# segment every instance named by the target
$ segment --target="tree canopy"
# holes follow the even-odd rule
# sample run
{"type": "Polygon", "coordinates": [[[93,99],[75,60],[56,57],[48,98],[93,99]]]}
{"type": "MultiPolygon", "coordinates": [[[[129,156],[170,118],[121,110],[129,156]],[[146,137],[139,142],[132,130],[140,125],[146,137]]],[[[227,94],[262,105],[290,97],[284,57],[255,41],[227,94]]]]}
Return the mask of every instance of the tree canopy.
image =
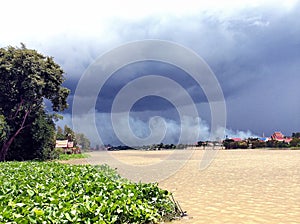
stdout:
{"type": "MultiPolygon", "coordinates": [[[[41,129],[36,129],[32,132],[38,122],[54,126],[52,118],[45,110],[44,100],[47,99],[52,105],[52,111],[57,112],[62,111],[68,107],[67,100],[70,90],[62,86],[65,79],[63,71],[59,65],[55,63],[52,57],[45,56],[39,53],[35,50],[27,49],[23,44],[21,48],[13,47],[0,48],[0,107],[1,125],[1,129],[6,131],[1,131],[1,138],[0,161],[4,161],[9,150],[14,150],[17,148],[11,149],[11,146],[17,147],[16,144],[12,145],[16,138],[26,134],[31,133],[31,137],[40,138],[36,135],[42,134],[41,129]],[[26,133],[25,131],[26,129],[30,130],[26,133]]],[[[50,135],[55,136],[55,129],[49,128],[53,133],[50,135]]]]}

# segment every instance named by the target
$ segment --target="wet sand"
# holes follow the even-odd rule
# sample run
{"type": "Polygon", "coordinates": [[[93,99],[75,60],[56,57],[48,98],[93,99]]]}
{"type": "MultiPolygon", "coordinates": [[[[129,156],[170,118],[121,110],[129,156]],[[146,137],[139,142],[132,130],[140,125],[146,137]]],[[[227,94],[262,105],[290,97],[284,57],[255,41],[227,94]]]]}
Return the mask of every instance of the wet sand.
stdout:
{"type": "Polygon", "coordinates": [[[172,223],[270,223],[300,223],[300,150],[220,150],[208,168],[200,171],[199,166],[204,150],[187,150],[184,151],[160,151],[133,151],[99,152],[92,152],[90,158],[70,161],[68,163],[84,163],[99,164],[106,163],[116,168],[121,175],[136,181],[159,181],[159,186],[172,192],[175,198],[180,204],[183,210],[187,211],[188,216],[178,221],[173,221],[172,223]]]}

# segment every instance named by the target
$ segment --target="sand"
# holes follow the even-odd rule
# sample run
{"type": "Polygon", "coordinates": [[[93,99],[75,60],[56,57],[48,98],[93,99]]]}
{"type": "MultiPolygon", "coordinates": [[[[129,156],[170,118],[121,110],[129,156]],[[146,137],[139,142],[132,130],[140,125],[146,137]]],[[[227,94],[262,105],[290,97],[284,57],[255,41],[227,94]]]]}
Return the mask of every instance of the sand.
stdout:
{"type": "Polygon", "coordinates": [[[172,192],[175,198],[180,204],[183,210],[187,211],[188,216],[172,223],[275,223],[300,223],[300,150],[219,150],[209,167],[203,170],[198,169],[204,150],[187,150],[185,151],[131,151],[101,152],[92,152],[89,160],[81,159],[68,162],[76,164],[80,163],[101,164],[106,163],[116,168],[120,174],[135,181],[154,182],[159,182],[159,186],[172,192]]]}

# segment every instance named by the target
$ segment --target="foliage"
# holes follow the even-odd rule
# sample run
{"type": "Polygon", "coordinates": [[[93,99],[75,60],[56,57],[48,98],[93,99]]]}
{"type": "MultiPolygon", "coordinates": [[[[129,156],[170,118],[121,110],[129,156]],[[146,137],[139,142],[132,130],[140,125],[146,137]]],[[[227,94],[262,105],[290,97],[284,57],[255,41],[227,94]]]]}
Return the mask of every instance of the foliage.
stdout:
{"type": "Polygon", "coordinates": [[[236,148],[247,149],[250,145],[252,149],[259,148],[273,148],[271,149],[278,148],[282,148],[299,147],[300,145],[300,139],[298,138],[293,138],[293,140],[289,143],[288,143],[284,141],[270,140],[266,142],[262,141],[257,138],[249,138],[246,140],[239,141],[235,141],[232,139],[225,139],[223,142],[225,149],[238,149],[236,148]]]}
{"type": "Polygon", "coordinates": [[[0,142],[1,142],[5,141],[8,133],[8,128],[7,124],[5,120],[5,117],[2,115],[0,115],[0,142]]]}
{"type": "Polygon", "coordinates": [[[51,116],[44,113],[44,114],[41,113],[37,119],[34,122],[32,126],[31,131],[33,137],[32,139],[34,143],[33,148],[35,157],[45,160],[57,158],[58,154],[53,150],[55,146],[55,125],[53,121],[51,116]]]}
{"type": "Polygon", "coordinates": [[[30,129],[22,131],[19,136],[17,136],[15,140],[11,146],[14,150],[9,150],[6,159],[9,160],[16,160],[20,161],[37,159],[41,160],[54,159],[58,158],[58,153],[54,150],[55,144],[55,125],[50,115],[48,115],[42,111],[32,124],[30,129]]]}
{"type": "Polygon", "coordinates": [[[266,142],[266,147],[271,148],[288,148],[289,146],[289,144],[283,141],[270,140],[266,142]]]}
{"type": "Polygon", "coordinates": [[[225,139],[223,142],[223,147],[224,145],[225,149],[231,149],[234,143],[234,140],[230,139],[225,139]]]}
{"type": "Polygon", "coordinates": [[[208,142],[206,141],[198,141],[196,147],[201,147],[202,145],[204,150],[205,148],[208,144],[208,142]]]}
{"type": "Polygon", "coordinates": [[[89,150],[90,148],[90,142],[88,138],[82,133],[76,133],[75,135],[76,137],[77,145],[80,145],[82,150],[89,150]]]}
{"type": "Polygon", "coordinates": [[[67,154],[61,153],[63,154],[59,154],[59,158],[57,159],[61,160],[65,160],[76,159],[84,158],[88,158],[90,156],[87,154],[82,153],[84,154],[67,154]]]}
{"type": "Polygon", "coordinates": [[[63,133],[63,129],[59,126],[57,126],[56,139],[57,140],[65,140],[66,138],[66,137],[63,133]]]}
{"type": "Polygon", "coordinates": [[[23,44],[21,48],[8,47],[6,48],[0,48],[0,113],[4,116],[10,131],[6,139],[2,142],[2,146],[0,150],[0,161],[5,160],[9,149],[22,151],[23,149],[10,147],[15,140],[17,136],[24,134],[31,128],[36,119],[44,115],[44,100],[47,98],[52,105],[53,112],[62,111],[68,106],[66,100],[69,94],[69,90],[61,85],[64,81],[63,72],[59,65],[56,64],[51,57],[46,57],[34,50],[27,49],[23,44]]]}
{"type": "Polygon", "coordinates": [[[74,147],[76,146],[80,146],[82,150],[89,150],[90,148],[90,140],[82,133],[75,133],[71,128],[66,125],[65,125],[63,130],[60,126],[57,126],[56,139],[59,140],[66,140],[71,141],[74,143],[74,147]]]}
{"type": "Polygon", "coordinates": [[[238,148],[243,149],[247,149],[249,146],[247,141],[239,141],[238,144],[238,148]]]}
{"type": "Polygon", "coordinates": [[[45,163],[41,162],[7,162],[0,164],[1,171],[0,176],[0,222],[3,223],[110,223],[156,223],[166,217],[174,217],[176,214],[176,207],[174,203],[170,198],[170,193],[159,188],[156,184],[132,183],[122,178],[113,170],[106,166],[91,166],[89,165],[75,166],[50,162],[45,163]]]}
{"type": "Polygon", "coordinates": [[[297,133],[292,133],[292,137],[295,138],[300,138],[300,132],[295,132],[297,133]]]}
{"type": "Polygon", "coordinates": [[[249,139],[251,146],[252,149],[259,148],[265,148],[266,146],[266,142],[258,140],[259,139],[251,139],[250,141],[249,139]]]}
{"type": "Polygon", "coordinates": [[[294,137],[290,143],[290,146],[293,147],[300,147],[300,138],[298,137],[294,137]]]}
{"type": "Polygon", "coordinates": [[[77,144],[76,139],[75,132],[69,127],[66,125],[64,127],[64,135],[66,136],[65,139],[69,141],[73,141],[74,142],[74,146],[76,146],[76,142],[77,144]]]}
{"type": "Polygon", "coordinates": [[[196,147],[200,147],[204,145],[206,143],[203,141],[198,141],[196,147]]]}
{"type": "Polygon", "coordinates": [[[225,139],[223,142],[223,147],[224,145],[225,149],[247,149],[249,147],[249,143],[246,141],[235,141],[232,139],[225,139]]]}

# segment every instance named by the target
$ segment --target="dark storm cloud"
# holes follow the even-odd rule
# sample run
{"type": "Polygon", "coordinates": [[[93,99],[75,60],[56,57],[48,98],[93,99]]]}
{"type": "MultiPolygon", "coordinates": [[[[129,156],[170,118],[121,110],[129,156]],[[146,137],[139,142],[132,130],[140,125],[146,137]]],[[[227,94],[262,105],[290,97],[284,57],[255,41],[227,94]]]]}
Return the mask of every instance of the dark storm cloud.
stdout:
{"type": "MultiPolygon", "coordinates": [[[[275,7],[259,7],[242,10],[229,17],[224,17],[214,14],[202,13],[179,17],[173,16],[165,16],[151,17],[138,21],[112,21],[110,34],[113,41],[109,42],[104,46],[100,39],[78,40],[73,41],[71,37],[57,40],[56,44],[49,48],[47,52],[51,52],[66,71],[68,75],[67,85],[74,95],[77,81],[90,63],[105,51],[130,41],[153,38],[173,41],[191,49],[204,58],[212,69],[219,81],[225,96],[228,112],[228,126],[233,129],[250,129],[259,134],[264,131],[267,135],[278,129],[282,129],[287,135],[294,131],[300,131],[300,104],[299,100],[300,92],[300,22],[299,18],[300,2],[290,10],[282,9],[275,7]]],[[[196,103],[207,103],[206,98],[198,85],[190,79],[181,71],[171,66],[167,66],[160,64],[143,63],[124,68],[112,76],[101,91],[96,110],[101,113],[110,111],[112,101],[117,92],[129,81],[143,75],[158,74],[171,76],[189,91],[196,103]]],[[[136,111],[151,110],[155,111],[160,109],[165,110],[172,109],[172,105],[165,103],[154,98],[149,98],[143,103],[139,103],[132,109],[136,111]]]]}
{"type": "MultiPolygon", "coordinates": [[[[195,84],[195,80],[178,67],[167,64],[161,62],[148,61],[144,62],[136,63],[126,66],[113,74],[101,90],[99,96],[97,103],[97,107],[100,112],[109,112],[114,98],[118,94],[119,90],[131,81],[133,81],[135,78],[142,77],[149,75],[158,75],[166,77],[172,79],[178,83],[192,96],[195,103],[207,102],[206,97],[199,85],[195,84]]],[[[169,103],[164,102],[165,100],[158,97],[148,97],[140,100],[144,103],[140,103],[134,106],[133,110],[137,111],[150,110],[165,110],[173,106],[169,103]]],[[[168,86],[164,86],[164,88],[171,92],[174,92],[174,95],[179,95],[178,89],[173,89],[168,86]]],[[[143,91],[146,86],[139,86],[134,90],[137,92],[143,91]]],[[[145,83],[145,85],[152,85],[153,88],[155,88],[155,83],[145,83]]],[[[158,95],[160,90],[157,90],[158,95]]]]}
{"type": "MultiPolygon", "coordinates": [[[[278,12],[268,13],[263,11],[259,11],[261,22],[256,25],[253,21],[243,20],[231,27],[232,30],[238,30],[240,48],[236,49],[236,58],[224,66],[223,75],[221,71],[219,76],[222,83],[226,83],[226,78],[230,79],[232,83],[236,88],[232,93],[232,98],[227,98],[228,116],[228,122],[234,130],[242,125],[260,134],[264,132],[268,134],[275,130],[280,130],[289,135],[294,130],[299,130],[300,126],[300,103],[299,99],[300,93],[299,85],[300,81],[300,24],[297,18],[297,13],[300,9],[299,5],[292,11],[287,14],[278,12]]],[[[223,84],[223,89],[226,95],[227,86],[223,84]]],[[[249,15],[254,18],[253,12],[249,15]]]]}

